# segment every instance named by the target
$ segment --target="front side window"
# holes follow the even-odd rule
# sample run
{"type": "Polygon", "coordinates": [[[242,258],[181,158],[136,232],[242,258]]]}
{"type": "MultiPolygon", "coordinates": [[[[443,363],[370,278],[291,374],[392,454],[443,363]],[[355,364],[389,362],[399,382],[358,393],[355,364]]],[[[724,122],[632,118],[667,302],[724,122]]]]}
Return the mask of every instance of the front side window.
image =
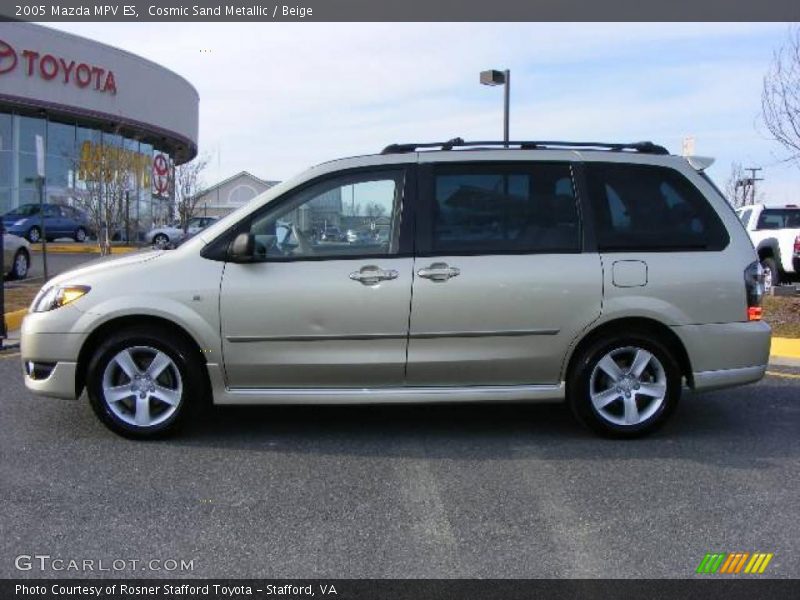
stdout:
{"type": "Polygon", "coordinates": [[[728,234],[714,210],[699,190],[687,179],[676,170],[660,166],[617,163],[588,163],[586,170],[597,235],[598,248],[602,251],[722,250],[728,243],[728,234]]]}
{"type": "Polygon", "coordinates": [[[456,253],[496,254],[515,253],[576,252],[580,250],[580,228],[570,167],[566,164],[543,163],[514,166],[470,165],[440,166],[435,170],[431,222],[431,245],[434,252],[439,254],[456,253]]]}
{"type": "Polygon", "coordinates": [[[389,255],[397,252],[403,182],[403,171],[383,172],[345,176],[319,183],[282,199],[274,209],[268,205],[251,219],[245,231],[255,235],[256,258],[267,259],[340,258],[389,255]]]}

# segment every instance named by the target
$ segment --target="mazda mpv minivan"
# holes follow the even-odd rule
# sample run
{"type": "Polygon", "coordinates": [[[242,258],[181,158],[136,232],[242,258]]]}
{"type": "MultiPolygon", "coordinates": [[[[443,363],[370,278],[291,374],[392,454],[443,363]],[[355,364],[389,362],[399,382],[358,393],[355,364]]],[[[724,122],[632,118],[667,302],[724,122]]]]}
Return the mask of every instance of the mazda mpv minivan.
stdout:
{"type": "Polygon", "coordinates": [[[45,395],[76,398],[85,390],[96,415],[112,430],[131,437],[152,437],[173,430],[194,407],[210,399],[217,404],[565,401],[579,421],[602,434],[629,438],[654,430],[674,411],[684,385],[698,392],[754,382],[765,375],[771,330],[760,318],[764,276],[749,238],[730,206],[703,172],[711,159],[677,157],[653,143],[589,144],[554,142],[467,142],[457,139],[445,143],[389,145],[381,154],[327,162],[273,188],[174,250],[136,254],[66,272],[47,283],[36,297],[22,326],[21,355],[27,389],[45,395]],[[365,232],[352,241],[324,235],[332,230],[365,232]]]}

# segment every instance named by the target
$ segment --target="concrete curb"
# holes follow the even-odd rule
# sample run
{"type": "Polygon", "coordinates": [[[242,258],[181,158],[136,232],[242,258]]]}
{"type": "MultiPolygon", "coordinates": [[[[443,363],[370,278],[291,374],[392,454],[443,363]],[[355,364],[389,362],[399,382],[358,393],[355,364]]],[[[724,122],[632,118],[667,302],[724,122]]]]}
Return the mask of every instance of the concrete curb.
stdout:
{"type": "MultiPolygon", "coordinates": [[[[99,254],[100,250],[97,245],[75,244],[62,244],[52,243],[47,245],[47,249],[48,253],[81,254],[99,254]]],[[[125,254],[139,251],[141,248],[136,247],[118,246],[112,246],[111,250],[111,254],[125,254]]],[[[42,244],[31,244],[30,249],[34,252],[42,252],[42,244]]]]}
{"type": "Polygon", "coordinates": [[[771,356],[800,360],[800,339],[788,338],[772,337],[771,344],[771,356]]]}
{"type": "Polygon", "coordinates": [[[14,331],[20,328],[23,319],[29,310],[26,308],[13,311],[4,314],[4,319],[6,327],[6,331],[9,332],[14,331]]]}

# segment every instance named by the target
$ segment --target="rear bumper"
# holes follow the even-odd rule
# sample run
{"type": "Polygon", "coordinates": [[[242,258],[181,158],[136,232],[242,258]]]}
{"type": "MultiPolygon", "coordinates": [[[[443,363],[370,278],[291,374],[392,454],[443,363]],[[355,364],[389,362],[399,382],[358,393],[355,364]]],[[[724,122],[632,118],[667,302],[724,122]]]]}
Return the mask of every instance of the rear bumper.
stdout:
{"type": "Polygon", "coordinates": [[[708,390],[746,384],[757,381],[763,377],[769,360],[771,337],[771,329],[764,321],[679,326],[672,329],[684,343],[692,370],[693,387],[697,390],[708,390]]]}
{"type": "Polygon", "coordinates": [[[757,382],[763,378],[767,368],[765,364],[764,366],[758,366],[693,373],[694,389],[697,391],[707,391],[742,385],[757,382]]]}

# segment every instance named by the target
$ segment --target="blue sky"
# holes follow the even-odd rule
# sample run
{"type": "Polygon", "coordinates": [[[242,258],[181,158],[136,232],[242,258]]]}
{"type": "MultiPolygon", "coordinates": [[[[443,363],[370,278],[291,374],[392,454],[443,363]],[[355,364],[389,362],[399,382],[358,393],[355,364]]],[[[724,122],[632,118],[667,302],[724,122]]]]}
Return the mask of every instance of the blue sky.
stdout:
{"type": "Polygon", "coordinates": [[[787,38],[787,24],[571,24],[567,23],[487,24],[337,24],[311,23],[213,24],[136,24],[62,23],[49,25],[114,45],[161,63],[189,79],[200,92],[200,149],[214,156],[206,177],[208,184],[244,169],[266,179],[284,179],[312,164],[345,155],[372,153],[391,142],[441,140],[457,136],[475,139],[502,137],[502,90],[478,85],[478,71],[491,67],[512,69],[511,138],[619,141],[654,140],[679,154],[684,136],[696,138],[696,154],[714,156],[718,160],[708,173],[722,186],[728,178],[732,161],[764,168],[763,199],[771,203],[800,202],[800,167],[780,162],[785,156],[760,121],[761,82],[776,48],[787,38]]]}

